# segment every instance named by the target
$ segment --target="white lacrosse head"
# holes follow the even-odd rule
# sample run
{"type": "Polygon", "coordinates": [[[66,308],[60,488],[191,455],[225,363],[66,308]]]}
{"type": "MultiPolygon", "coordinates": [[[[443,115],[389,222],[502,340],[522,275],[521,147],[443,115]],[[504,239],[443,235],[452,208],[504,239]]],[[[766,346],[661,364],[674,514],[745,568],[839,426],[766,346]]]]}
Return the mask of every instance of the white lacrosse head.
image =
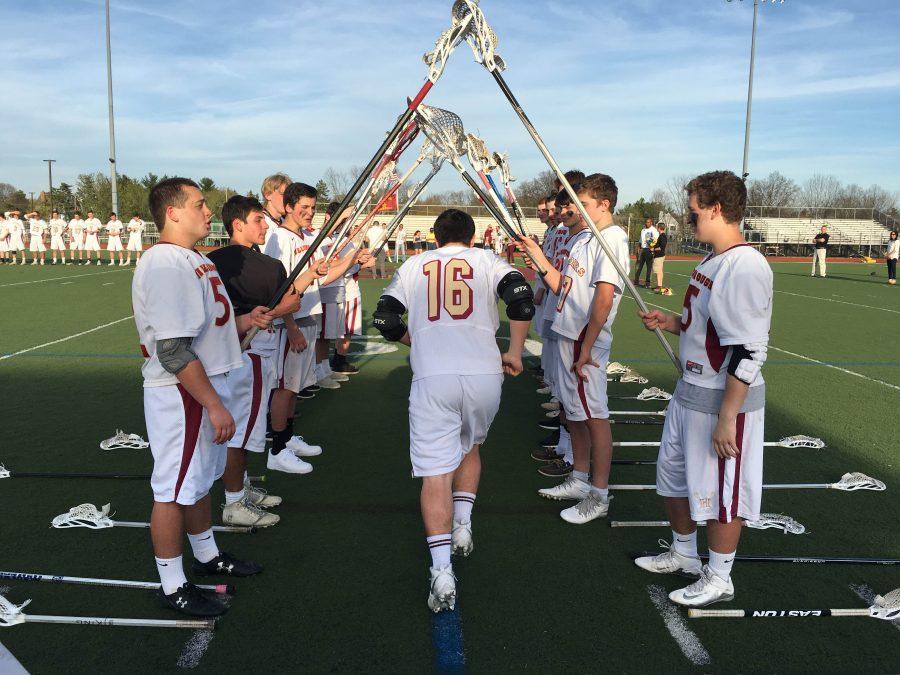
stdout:
{"type": "Polygon", "coordinates": [[[478,0],[455,0],[452,10],[452,19],[455,26],[460,26],[469,21],[462,34],[472,49],[476,62],[481,63],[490,71],[498,70],[502,72],[506,67],[505,62],[495,51],[498,44],[498,38],[496,34],[487,22],[478,4],[478,0]]]}
{"type": "Polygon", "coordinates": [[[150,444],[137,434],[130,434],[118,429],[115,435],[100,442],[100,448],[104,450],[119,449],[146,449],[150,444]]]}
{"type": "Polygon", "coordinates": [[[884,596],[876,595],[873,606],[869,608],[871,617],[892,621],[900,619],[900,587],[888,593],[884,596]]]}
{"type": "Polygon", "coordinates": [[[113,527],[113,521],[109,518],[110,512],[110,504],[104,505],[100,511],[92,504],[86,503],[71,508],[68,512],[55,517],[52,521],[52,527],[57,528],[86,527],[92,529],[101,529],[113,527]]]}
{"type": "Polygon", "coordinates": [[[864,490],[881,491],[887,490],[884,482],[873,478],[858,472],[849,472],[844,474],[839,482],[832,485],[833,488],[848,491],[864,490]]]}
{"type": "Polygon", "coordinates": [[[606,372],[608,375],[627,374],[630,370],[629,368],[618,362],[611,362],[607,364],[606,372]]]}
{"type": "Polygon", "coordinates": [[[641,401],[662,400],[666,401],[671,400],[672,395],[657,387],[653,387],[642,390],[644,391],[637,395],[636,399],[641,401]]]}
{"type": "Polygon", "coordinates": [[[465,140],[465,132],[461,119],[454,113],[434,106],[420,105],[416,112],[420,122],[420,127],[437,151],[446,159],[452,162],[458,169],[463,170],[459,157],[466,153],[465,140]]]}
{"type": "Polygon", "coordinates": [[[0,464],[0,479],[5,478],[9,478],[10,474],[9,470],[6,469],[4,465],[0,464]]]}
{"type": "Polygon", "coordinates": [[[470,162],[475,170],[490,173],[497,167],[494,163],[492,154],[487,148],[484,141],[474,134],[467,133],[465,137],[466,145],[466,152],[470,162]]]}
{"type": "Polygon", "coordinates": [[[391,160],[384,166],[379,174],[374,180],[372,188],[372,192],[374,193],[387,188],[394,173],[396,168],[396,161],[391,160]]]}
{"type": "Polygon", "coordinates": [[[624,374],[619,378],[619,382],[624,383],[628,383],[645,384],[650,383],[648,379],[638,374],[629,372],[629,373],[624,374]]]}
{"type": "Polygon", "coordinates": [[[20,611],[32,601],[28,599],[20,605],[16,605],[1,595],[0,596],[0,627],[7,627],[23,623],[25,622],[25,615],[20,611]]]}
{"type": "Polygon", "coordinates": [[[796,435],[781,439],[780,444],[784,447],[796,448],[801,447],[819,449],[826,447],[824,441],[820,439],[804,435],[796,435]]]}
{"type": "Polygon", "coordinates": [[[512,176],[509,164],[509,157],[508,153],[503,153],[493,152],[493,162],[500,170],[503,183],[508,187],[510,183],[515,181],[517,179],[512,176]]]}
{"type": "Polygon", "coordinates": [[[781,529],[787,534],[804,534],[806,530],[805,526],[799,523],[791,517],[781,514],[761,513],[758,520],[750,521],[746,521],[747,526],[756,529],[781,529]]]}

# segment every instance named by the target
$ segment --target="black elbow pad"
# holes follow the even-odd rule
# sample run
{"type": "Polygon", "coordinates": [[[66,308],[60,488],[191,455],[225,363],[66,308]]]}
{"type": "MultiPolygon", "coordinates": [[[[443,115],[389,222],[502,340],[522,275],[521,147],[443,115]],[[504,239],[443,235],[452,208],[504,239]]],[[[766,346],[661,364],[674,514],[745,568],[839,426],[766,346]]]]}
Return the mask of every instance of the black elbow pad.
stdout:
{"type": "Polygon", "coordinates": [[[400,340],[407,332],[407,326],[401,317],[407,311],[404,305],[391,295],[382,295],[373,314],[373,325],[382,335],[386,340],[394,342],[400,340]]]}
{"type": "Polygon", "coordinates": [[[498,285],[497,292],[506,304],[506,314],[509,319],[520,321],[529,321],[534,317],[535,311],[533,289],[521,273],[516,270],[507,274],[498,285]]]}

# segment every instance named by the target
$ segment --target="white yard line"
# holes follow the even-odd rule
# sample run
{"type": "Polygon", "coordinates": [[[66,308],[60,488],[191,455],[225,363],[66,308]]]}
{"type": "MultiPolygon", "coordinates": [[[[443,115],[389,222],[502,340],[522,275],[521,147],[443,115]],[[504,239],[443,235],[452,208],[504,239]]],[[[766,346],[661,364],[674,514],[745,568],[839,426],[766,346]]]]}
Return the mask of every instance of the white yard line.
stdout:
{"type": "MultiPolygon", "coordinates": [[[[809,362],[828,368],[877,384],[896,390],[900,391],[900,386],[847,369],[837,366],[800,354],[780,348],[774,346],[770,344],[767,349],[778,351],[809,362]]],[[[648,305],[671,313],[671,308],[644,301],[648,305]]]]}
{"type": "Polygon", "coordinates": [[[7,287],[43,283],[53,281],[65,280],[83,277],[94,276],[104,274],[108,274],[125,271],[129,271],[126,269],[119,270],[116,270],[101,272],[82,274],[60,277],[55,277],[30,281],[10,283],[6,284],[0,284],[0,287],[7,287]]]}
{"type": "Polygon", "coordinates": [[[710,655],[697,636],[688,626],[680,611],[670,601],[667,593],[663,587],[656,585],[648,585],[647,590],[653,604],[661,616],[669,633],[676,642],[684,655],[693,665],[707,665],[711,663],[710,655]]]}
{"type": "Polygon", "coordinates": [[[0,361],[12,358],[19,355],[27,353],[77,338],[87,334],[92,333],[128,320],[133,319],[133,314],[117,320],[103,324],[87,330],[49,342],[24,349],[10,354],[0,355],[0,361]]]}
{"type": "Polygon", "coordinates": [[[176,664],[178,668],[187,669],[192,669],[197,667],[208,648],[214,636],[214,632],[210,630],[198,630],[193,633],[191,637],[185,645],[176,664]]]}
{"type": "MultiPolygon", "coordinates": [[[[869,606],[874,604],[876,593],[868,586],[864,584],[850,584],[849,589],[869,606]]],[[[900,630],[900,619],[896,619],[891,622],[899,632],[900,630]]]]}

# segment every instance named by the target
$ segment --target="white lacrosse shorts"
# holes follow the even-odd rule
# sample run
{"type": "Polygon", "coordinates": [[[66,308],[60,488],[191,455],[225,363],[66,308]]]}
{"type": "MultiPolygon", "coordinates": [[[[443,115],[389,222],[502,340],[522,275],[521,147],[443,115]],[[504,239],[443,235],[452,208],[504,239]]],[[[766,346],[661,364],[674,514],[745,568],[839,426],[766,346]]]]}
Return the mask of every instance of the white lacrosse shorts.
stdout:
{"type": "Polygon", "coordinates": [[[447,374],[421,378],[412,382],[409,400],[410,454],[413,477],[442,475],[455,471],[472,447],[485,441],[494,418],[499,408],[503,378],[503,374],[477,375],[455,375],[447,374]]]}
{"type": "Polygon", "coordinates": [[[107,245],[106,250],[110,252],[119,252],[124,250],[121,238],[120,236],[109,236],[107,241],[107,245]]]}
{"type": "Polygon", "coordinates": [[[315,368],[315,343],[321,329],[317,322],[310,325],[301,325],[299,328],[307,343],[307,348],[298,353],[290,349],[287,330],[283,328],[279,330],[276,369],[275,367],[276,388],[285,389],[297,393],[303,389],[316,383],[315,368]]]}
{"type": "Polygon", "coordinates": [[[135,234],[131,233],[133,234],[129,234],[127,245],[127,250],[135,252],[142,252],[142,240],[140,235],[135,234]]]}
{"type": "Polygon", "coordinates": [[[362,310],[359,298],[352,298],[343,303],[323,303],[322,328],[319,338],[327,340],[332,340],[354,335],[361,335],[362,321],[362,310]]]}
{"type": "Polygon", "coordinates": [[[54,251],[65,251],[66,249],[65,243],[61,235],[52,235],[50,248],[54,251]]]}
{"type": "Polygon", "coordinates": [[[245,351],[242,355],[243,367],[229,372],[228,379],[230,394],[230,405],[229,410],[233,416],[236,428],[235,435],[227,445],[233,448],[238,448],[253,452],[264,452],[266,443],[266,417],[268,410],[268,398],[274,377],[272,359],[252,351],[245,351]]]}
{"type": "Polygon", "coordinates": [[[546,385],[550,387],[551,393],[558,398],[558,391],[556,383],[556,363],[558,359],[556,341],[557,343],[557,333],[552,336],[544,336],[542,344],[542,357],[543,379],[546,385]]]}
{"type": "Polygon", "coordinates": [[[29,252],[45,252],[46,248],[41,237],[35,236],[31,236],[29,244],[29,252]]]}
{"type": "Polygon", "coordinates": [[[674,398],[668,405],[657,464],[657,493],[664,497],[688,497],[692,519],[697,522],[716,520],[725,524],[737,518],[757,521],[760,511],[763,477],[764,427],[765,409],[739,414],[737,418],[736,441],[741,452],[736,458],[720,459],[712,446],[712,437],[719,415],[687,409],[674,398]]]}
{"type": "Polygon", "coordinates": [[[84,240],[83,236],[73,236],[70,237],[69,246],[70,251],[84,251],[84,240]]]}
{"type": "Polygon", "coordinates": [[[556,387],[556,395],[568,420],[577,421],[585,421],[589,419],[609,419],[606,367],[609,361],[609,349],[595,344],[591,353],[592,359],[599,367],[587,366],[584,370],[588,377],[587,381],[580,379],[573,369],[574,364],[581,354],[582,342],[559,336],[555,343],[556,350],[554,382],[556,387]]]}
{"type": "Polygon", "coordinates": [[[84,248],[83,250],[88,251],[99,251],[101,250],[99,242],[97,235],[87,235],[85,239],[84,248]]]}
{"type": "MultiPolygon", "coordinates": [[[[154,500],[158,502],[175,502],[182,505],[193,505],[207,495],[217,475],[218,466],[224,466],[225,445],[218,445],[213,442],[215,434],[206,410],[179,384],[144,388],[144,409],[146,426],[154,463],[151,479],[154,500]]],[[[219,374],[209,378],[226,408],[230,410],[228,374],[219,374]]]]}

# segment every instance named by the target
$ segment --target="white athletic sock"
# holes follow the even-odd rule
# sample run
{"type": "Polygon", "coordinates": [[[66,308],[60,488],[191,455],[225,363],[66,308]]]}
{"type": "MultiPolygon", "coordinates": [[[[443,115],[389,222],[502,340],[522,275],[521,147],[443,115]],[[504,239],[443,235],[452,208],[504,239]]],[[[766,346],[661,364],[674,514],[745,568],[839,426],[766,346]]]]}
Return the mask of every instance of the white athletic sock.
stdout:
{"type": "Polygon", "coordinates": [[[321,363],[317,362],[314,367],[314,371],[315,377],[317,381],[324,379],[324,375],[323,370],[321,366],[321,363]]]}
{"type": "Polygon", "coordinates": [[[236,503],[240,501],[244,498],[246,490],[242,489],[237,492],[233,492],[225,491],[225,499],[226,505],[230,505],[236,503]]]}
{"type": "Polygon", "coordinates": [[[600,497],[603,502],[607,502],[609,498],[609,488],[601,488],[591,485],[591,492],[600,496],[600,497]]]}
{"type": "Polygon", "coordinates": [[[462,491],[455,491],[452,493],[454,510],[454,520],[463,523],[470,523],[476,494],[462,491]]]}
{"type": "Polygon", "coordinates": [[[570,433],[564,427],[560,427],[560,436],[556,451],[558,454],[562,454],[565,460],[571,464],[573,461],[573,457],[570,433]]]}
{"type": "Polygon", "coordinates": [[[450,566],[451,558],[451,537],[450,533],[431,536],[426,538],[430,550],[432,561],[432,568],[439,569],[450,566]]]}
{"type": "Polygon", "coordinates": [[[587,483],[589,479],[589,474],[586,472],[582,472],[577,470],[573,470],[572,475],[574,478],[583,482],[587,483]]]}
{"type": "Polygon", "coordinates": [[[194,556],[199,562],[204,563],[208,562],[219,555],[219,550],[215,541],[212,529],[211,528],[206,531],[199,534],[187,534],[194,556]]]}
{"type": "Polygon", "coordinates": [[[247,487],[251,487],[251,485],[248,472],[245,470],[243,478],[243,483],[246,490],[247,487]]]}
{"type": "Polygon", "coordinates": [[[187,582],[183,569],[182,556],[178,556],[170,559],[160,558],[155,558],[157,568],[161,581],[162,589],[164,594],[170,595],[187,582]]]}
{"type": "Polygon", "coordinates": [[[728,553],[718,553],[709,549],[709,567],[719,577],[727,581],[730,577],[736,551],[728,553]]]}
{"type": "Polygon", "coordinates": [[[698,558],[697,543],[697,531],[687,534],[681,534],[672,530],[672,549],[681,555],[687,557],[698,558]]]}

